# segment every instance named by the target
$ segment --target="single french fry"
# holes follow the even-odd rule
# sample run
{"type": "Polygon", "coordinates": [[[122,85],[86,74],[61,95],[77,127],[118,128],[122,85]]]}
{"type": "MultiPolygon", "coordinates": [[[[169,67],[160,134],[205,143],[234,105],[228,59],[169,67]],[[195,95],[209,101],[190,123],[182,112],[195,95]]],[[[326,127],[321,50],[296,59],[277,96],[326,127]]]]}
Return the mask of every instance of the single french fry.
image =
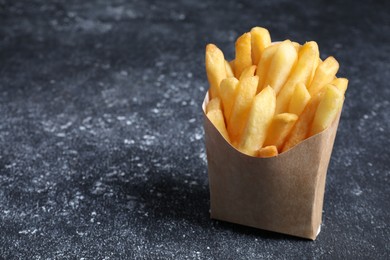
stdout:
{"type": "Polygon", "coordinates": [[[217,109],[209,111],[207,114],[206,114],[209,119],[222,135],[228,142],[230,142],[224,119],[222,111],[223,110],[217,109]]]}
{"type": "Polygon", "coordinates": [[[269,46],[263,51],[259,62],[257,66],[256,75],[259,76],[259,81],[257,91],[258,94],[263,88],[264,83],[266,79],[272,58],[278,48],[280,44],[281,43],[277,43],[269,46]]]}
{"type": "Polygon", "coordinates": [[[342,106],[344,98],[342,92],[336,87],[330,84],[328,85],[325,93],[321,101],[318,106],[311,126],[311,130],[309,136],[314,135],[322,131],[330,126],[336,117],[338,113],[342,106]]]}
{"type": "Polygon", "coordinates": [[[251,44],[252,60],[252,64],[257,65],[258,65],[263,50],[271,44],[271,38],[268,30],[264,28],[260,27],[255,27],[250,30],[251,35],[251,44]]]}
{"type": "Polygon", "coordinates": [[[286,40],[280,44],[273,57],[264,83],[263,88],[269,85],[274,89],[276,94],[277,94],[286,81],[291,71],[297,60],[298,55],[293,45],[290,40],[286,40]]]}
{"type": "Polygon", "coordinates": [[[298,55],[298,59],[297,63],[286,82],[280,91],[277,97],[276,114],[287,112],[289,104],[297,83],[302,82],[307,85],[311,75],[313,67],[318,59],[319,55],[318,46],[316,42],[312,41],[304,44],[300,49],[298,55]]]}
{"type": "Polygon", "coordinates": [[[248,155],[255,156],[259,148],[262,147],[266,137],[267,131],[272,120],[275,110],[276,96],[275,91],[269,86],[264,89],[254,98],[249,114],[247,122],[239,143],[238,149],[242,152],[248,155]]]}
{"type": "Polygon", "coordinates": [[[299,116],[302,112],[309,101],[311,97],[304,83],[300,82],[295,87],[295,89],[292,95],[288,108],[288,112],[291,113],[295,114],[299,116]]]}
{"type": "Polygon", "coordinates": [[[225,66],[227,77],[234,77],[234,73],[228,61],[225,60],[225,66]]]}
{"type": "Polygon", "coordinates": [[[310,94],[312,95],[316,93],[318,91],[325,85],[333,80],[339,68],[339,64],[335,58],[331,56],[330,56],[318,66],[315,73],[312,81],[309,87],[308,88],[310,94]]]}
{"type": "Polygon", "coordinates": [[[323,63],[322,59],[318,57],[318,59],[316,60],[314,65],[312,71],[310,78],[310,79],[307,85],[306,85],[307,87],[310,86],[313,80],[316,70],[317,69],[319,65],[323,63]]]}
{"type": "Polygon", "coordinates": [[[264,158],[274,157],[278,155],[278,151],[276,146],[272,145],[270,146],[266,146],[259,149],[257,153],[257,157],[264,158]]]}
{"type": "Polygon", "coordinates": [[[244,34],[240,36],[237,40],[235,45],[236,55],[234,63],[234,70],[236,78],[239,78],[243,70],[248,67],[252,65],[251,50],[251,34],[249,33],[244,33],[244,34]]]}
{"type": "Polygon", "coordinates": [[[213,44],[208,44],[206,47],[205,64],[206,62],[206,72],[210,87],[210,94],[211,98],[219,97],[219,87],[220,83],[226,76],[225,60],[222,51],[218,47],[213,44]]]}
{"type": "Polygon", "coordinates": [[[235,145],[239,140],[245,126],[251,106],[253,100],[255,96],[258,82],[258,76],[243,78],[239,83],[236,89],[235,99],[233,107],[227,126],[228,131],[230,139],[235,145]]]}
{"type": "Polygon", "coordinates": [[[274,145],[280,151],[284,143],[286,137],[289,133],[295,122],[297,121],[298,117],[297,115],[289,113],[283,113],[274,116],[270,125],[267,132],[266,138],[264,144],[264,146],[269,146],[274,145]]]}
{"type": "Polygon", "coordinates": [[[330,86],[326,84],[326,86],[315,94],[310,100],[294,125],[286,139],[284,146],[283,144],[282,152],[285,152],[305,139],[306,139],[309,134],[311,127],[312,122],[316,112],[317,108],[323,97],[327,86],[330,86]]]}
{"type": "Polygon", "coordinates": [[[229,122],[235,99],[236,91],[237,85],[238,87],[239,82],[236,78],[232,77],[222,80],[222,81],[220,85],[220,94],[222,102],[224,115],[227,123],[228,122],[229,122]]]}
{"type": "Polygon", "coordinates": [[[239,81],[240,80],[241,80],[246,77],[249,77],[254,76],[256,69],[257,66],[255,65],[254,65],[247,67],[241,74],[239,81]]]}
{"type": "Polygon", "coordinates": [[[220,98],[216,97],[212,99],[211,99],[206,106],[206,113],[207,113],[213,110],[222,110],[221,103],[221,102],[220,98]]]}
{"type": "Polygon", "coordinates": [[[340,90],[343,95],[344,95],[347,89],[348,85],[348,79],[344,78],[336,78],[330,83],[335,86],[340,90]]]}

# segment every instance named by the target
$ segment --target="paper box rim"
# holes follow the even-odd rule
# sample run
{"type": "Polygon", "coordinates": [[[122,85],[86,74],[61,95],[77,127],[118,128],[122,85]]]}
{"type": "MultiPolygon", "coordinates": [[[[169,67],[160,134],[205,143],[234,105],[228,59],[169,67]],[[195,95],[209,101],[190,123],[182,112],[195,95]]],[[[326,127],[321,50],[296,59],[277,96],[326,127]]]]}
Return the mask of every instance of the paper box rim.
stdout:
{"type": "MultiPolygon", "coordinates": [[[[290,156],[301,148],[310,145],[317,140],[322,138],[322,136],[326,134],[330,136],[333,134],[333,141],[327,146],[330,146],[330,151],[328,160],[324,163],[325,165],[324,176],[319,176],[324,178],[322,187],[314,187],[314,195],[312,203],[313,211],[315,206],[317,207],[320,205],[314,205],[317,198],[314,196],[322,196],[320,203],[321,212],[316,215],[320,214],[317,227],[313,227],[310,234],[304,234],[286,231],[282,229],[280,231],[276,228],[269,228],[265,226],[237,221],[233,221],[230,219],[225,219],[222,217],[217,217],[213,216],[213,206],[211,201],[211,217],[217,219],[258,228],[277,232],[310,239],[314,240],[316,238],[320,231],[322,215],[323,198],[326,175],[336,133],[340,117],[340,112],[330,127],[319,133],[303,141],[285,152],[282,153],[277,156],[268,158],[262,158],[250,156],[243,153],[238,150],[229,143],[223,137],[207,117],[205,111],[205,107],[209,99],[208,93],[207,91],[202,106],[204,118],[210,124],[221,140],[218,140],[223,144],[228,145],[228,149],[234,153],[234,156],[240,157],[244,160],[249,160],[255,163],[269,162],[273,161],[276,162],[290,156]],[[328,132],[333,131],[332,134],[328,132]]],[[[212,192],[210,171],[209,167],[210,199],[212,199],[212,192]]],[[[208,168],[209,166],[209,156],[208,159],[208,168]]],[[[315,183],[318,182],[317,178],[315,183]]],[[[206,130],[206,124],[205,126],[205,132],[206,130]]],[[[206,147],[207,149],[207,142],[206,147]]]]}

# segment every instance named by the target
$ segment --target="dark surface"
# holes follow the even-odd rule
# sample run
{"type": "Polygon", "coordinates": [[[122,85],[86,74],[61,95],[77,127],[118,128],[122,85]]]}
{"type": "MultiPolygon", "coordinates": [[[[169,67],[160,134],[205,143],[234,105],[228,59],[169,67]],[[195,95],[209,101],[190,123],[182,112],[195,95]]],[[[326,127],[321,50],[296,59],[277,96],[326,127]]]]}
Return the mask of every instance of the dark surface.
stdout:
{"type": "Polygon", "coordinates": [[[381,2],[366,4],[351,2],[336,6],[326,1],[304,4],[297,1],[257,1],[205,3],[166,1],[0,1],[0,258],[43,259],[72,258],[98,259],[129,258],[201,259],[208,258],[230,259],[273,258],[328,259],[385,259],[390,257],[389,235],[390,189],[389,183],[390,111],[390,6],[381,2]],[[209,196],[202,122],[201,103],[208,86],[204,69],[204,47],[209,41],[217,44],[229,59],[233,58],[234,38],[256,25],[268,28],[274,40],[289,38],[302,43],[307,40],[318,41],[323,57],[334,55],[342,65],[338,75],[351,79],[327,178],[322,231],[315,242],[210,220],[209,215],[209,196]]]}

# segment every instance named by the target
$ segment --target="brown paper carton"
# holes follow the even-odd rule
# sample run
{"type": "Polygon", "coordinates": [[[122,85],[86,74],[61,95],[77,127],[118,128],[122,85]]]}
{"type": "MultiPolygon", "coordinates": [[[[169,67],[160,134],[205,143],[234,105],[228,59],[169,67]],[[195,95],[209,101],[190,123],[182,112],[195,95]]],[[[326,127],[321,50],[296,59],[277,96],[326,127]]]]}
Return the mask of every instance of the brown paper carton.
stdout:
{"type": "Polygon", "coordinates": [[[340,113],[329,128],[322,132],[305,140],[291,149],[275,157],[267,158],[256,158],[241,153],[229,144],[209,120],[205,113],[205,107],[208,101],[207,93],[202,106],[204,113],[204,122],[205,138],[208,166],[211,212],[211,218],[235,223],[262,229],[315,240],[320,231],[326,175],[340,116],[340,113]]]}

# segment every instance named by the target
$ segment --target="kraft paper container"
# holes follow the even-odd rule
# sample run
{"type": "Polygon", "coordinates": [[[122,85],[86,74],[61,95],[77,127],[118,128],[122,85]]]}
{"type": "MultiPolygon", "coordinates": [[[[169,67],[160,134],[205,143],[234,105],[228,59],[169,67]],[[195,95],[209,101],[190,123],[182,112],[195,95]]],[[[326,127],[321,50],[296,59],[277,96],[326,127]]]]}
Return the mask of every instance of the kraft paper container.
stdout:
{"type": "Polygon", "coordinates": [[[211,218],[239,224],[314,240],[320,231],[326,175],[340,116],[340,113],[330,127],[324,131],[307,139],[289,150],[275,157],[267,158],[257,158],[243,154],[230,145],[222,136],[207,117],[205,113],[205,107],[208,101],[207,93],[202,106],[204,113],[204,120],[205,140],[208,164],[211,212],[211,218]]]}

